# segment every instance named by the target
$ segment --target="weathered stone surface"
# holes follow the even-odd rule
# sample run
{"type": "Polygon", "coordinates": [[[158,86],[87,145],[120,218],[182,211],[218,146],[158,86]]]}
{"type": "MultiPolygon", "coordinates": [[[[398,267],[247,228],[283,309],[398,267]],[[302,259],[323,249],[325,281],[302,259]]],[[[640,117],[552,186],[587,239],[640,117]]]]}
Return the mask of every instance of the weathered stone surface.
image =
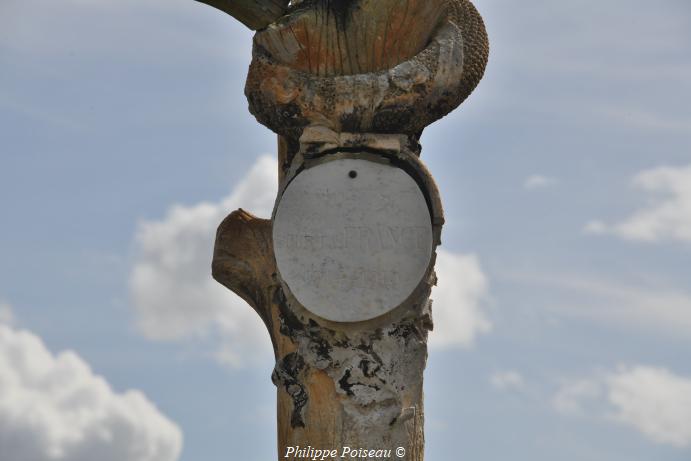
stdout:
{"type": "MultiPolygon", "coordinates": [[[[434,266],[444,220],[439,194],[431,176],[419,159],[421,130],[461,104],[482,78],[490,49],[481,17],[468,0],[293,0],[284,16],[276,10],[255,36],[253,55],[245,91],[253,114],[262,123],[279,134],[279,196],[292,203],[283,220],[279,200],[273,221],[259,219],[241,210],[232,213],[218,228],[212,276],[250,303],[265,322],[275,349],[276,362],[272,378],[278,389],[278,459],[283,459],[288,446],[336,449],[346,446],[379,449],[404,447],[407,461],[424,460],[423,372],[427,356],[427,332],[432,328],[430,292],[436,281],[434,266]],[[289,272],[295,268],[297,280],[308,280],[310,258],[324,261],[328,254],[309,255],[305,265],[295,264],[306,254],[282,254],[293,228],[297,235],[333,235],[316,217],[326,215],[310,187],[334,184],[329,175],[300,189],[290,200],[291,184],[299,185],[300,177],[321,166],[354,159],[396,166],[412,178],[423,197],[432,241],[423,258],[395,263],[405,267],[428,264],[410,280],[420,280],[402,303],[402,290],[386,293],[378,305],[355,293],[335,292],[330,303],[301,296],[289,272]],[[355,316],[338,316],[354,306],[355,316]],[[300,229],[300,222],[311,220],[306,229],[300,229]]],[[[399,216],[389,216],[384,206],[381,221],[418,228],[418,211],[401,208],[399,216]]],[[[233,14],[222,0],[202,0],[233,14]]],[[[373,195],[387,190],[385,183],[374,181],[373,195]]],[[[397,190],[391,206],[395,207],[405,193],[397,190]]],[[[334,173],[343,177],[345,170],[360,172],[356,166],[334,173]]],[[[326,224],[338,221],[338,214],[324,219],[326,224]]],[[[377,221],[377,216],[359,220],[366,223],[377,221]]],[[[289,2],[273,1],[280,8],[289,2]]],[[[346,206],[346,199],[331,206],[346,206]]],[[[235,5],[258,3],[244,0],[235,5]]]]}
{"type": "Polygon", "coordinates": [[[321,76],[304,70],[304,60],[298,59],[288,63],[288,56],[301,56],[287,50],[275,57],[265,46],[264,32],[257,34],[254,51],[246,86],[250,110],[260,122],[277,133],[292,139],[298,139],[306,127],[316,125],[340,132],[403,133],[416,136],[428,125],[449,113],[468,97],[482,77],[487,60],[489,47],[483,20],[468,0],[448,0],[444,12],[426,47],[411,58],[380,71],[348,75],[321,76]]]}
{"type": "Polygon", "coordinates": [[[417,54],[427,45],[433,32],[448,9],[448,0],[314,0],[304,2],[288,14],[258,33],[255,38],[256,45],[262,48],[276,61],[297,70],[320,76],[363,74],[391,68],[417,54]]]}
{"type": "Polygon", "coordinates": [[[356,158],[339,158],[305,169],[293,179],[279,200],[273,221],[273,244],[280,276],[296,299],[311,312],[325,319],[338,322],[358,322],[372,319],[388,312],[404,302],[421,282],[428,269],[432,253],[433,233],[430,213],[425,199],[417,183],[402,169],[385,163],[356,158]]]}
{"type": "MultiPolygon", "coordinates": [[[[241,296],[255,308],[266,324],[274,345],[276,364],[272,378],[278,389],[278,459],[282,459],[287,446],[307,446],[327,448],[350,446],[384,449],[405,448],[407,461],[422,461],[424,452],[423,372],[427,356],[427,332],[432,328],[430,290],[436,280],[433,270],[434,254],[421,283],[403,306],[375,319],[356,323],[331,322],[314,315],[297,303],[282,287],[273,250],[271,221],[259,219],[239,209],[224,220],[218,230],[213,263],[214,278],[241,296]]],[[[413,151],[404,148],[401,152],[381,153],[383,159],[406,170],[424,192],[433,225],[433,248],[439,244],[443,215],[438,192],[429,173],[413,151]]],[[[281,184],[282,192],[303,167],[313,162],[324,161],[323,156],[340,156],[326,151],[305,157],[300,154],[293,159],[281,184]]]]}

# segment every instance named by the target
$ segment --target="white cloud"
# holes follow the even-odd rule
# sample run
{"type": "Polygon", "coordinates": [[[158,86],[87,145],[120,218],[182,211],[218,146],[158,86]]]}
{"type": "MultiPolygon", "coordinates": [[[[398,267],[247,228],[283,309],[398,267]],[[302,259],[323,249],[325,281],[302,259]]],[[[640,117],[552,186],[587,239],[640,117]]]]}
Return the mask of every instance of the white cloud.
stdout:
{"type": "Polygon", "coordinates": [[[591,299],[589,305],[574,306],[570,311],[575,315],[586,316],[613,324],[633,326],[639,328],[661,332],[672,333],[686,337],[691,337],[691,294],[680,291],[647,288],[643,286],[630,286],[600,281],[583,281],[573,281],[574,286],[579,286],[585,295],[594,295],[600,299],[591,299]]]}
{"type": "Polygon", "coordinates": [[[628,218],[621,222],[609,225],[598,220],[592,221],[586,225],[585,232],[599,234],[613,234],[627,240],[651,242],[674,241],[691,242],[691,165],[683,167],[661,167],[644,171],[634,177],[633,186],[651,194],[650,205],[636,212],[628,218]]]}
{"type": "Polygon", "coordinates": [[[520,390],[526,385],[523,376],[519,373],[515,371],[500,371],[502,372],[497,372],[491,375],[489,380],[491,385],[494,389],[503,391],[510,390],[520,390]]]}
{"type": "MultiPolygon", "coordinates": [[[[217,359],[234,366],[241,366],[259,357],[269,357],[271,353],[270,341],[262,321],[245,302],[211,278],[210,269],[216,228],[229,213],[240,207],[264,217],[270,216],[277,190],[277,162],[266,155],[260,158],[243,181],[239,183],[230,195],[217,203],[202,203],[192,206],[174,205],[162,220],[141,222],[136,236],[137,258],[130,275],[130,286],[138,329],[148,338],[154,340],[179,340],[192,337],[205,338],[212,334],[219,334],[221,343],[216,352],[217,359]]],[[[431,344],[437,346],[470,345],[478,334],[489,331],[491,325],[483,313],[482,304],[487,294],[487,279],[474,255],[459,255],[440,249],[437,264],[439,286],[433,290],[435,329],[431,336],[431,344]]]]}
{"type": "MultiPolygon", "coordinates": [[[[683,114],[676,117],[670,116],[668,112],[659,112],[632,107],[605,105],[595,109],[607,118],[609,123],[623,124],[636,129],[648,130],[655,132],[688,133],[691,129],[691,119],[683,114]]],[[[688,68],[680,67],[676,69],[682,79],[681,74],[690,72],[688,68]]]]}
{"type": "Polygon", "coordinates": [[[5,302],[0,301],[0,324],[11,325],[14,323],[14,314],[11,305],[5,302]]]}
{"type": "Polygon", "coordinates": [[[547,188],[556,185],[558,182],[556,178],[554,178],[536,174],[526,178],[523,184],[524,188],[528,190],[532,190],[536,189],[547,188]]]}
{"type": "Polygon", "coordinates": [[[552,403],[555,409],[559,412],[566,415],[581,415],[585,413],[584,406],[592,400],[601,397],[603,392],[602,385],[600,382],[594,379],[579,379],[581,380],[568,381],[564,382],[553,398],[552,403]]]}
{"type": "Polygon", "coordinates": [[[147,338],[155,340],[176,340],[196,336],[206,336],[213,330],[220,334],[223,342],[217,353],[219,359],[237,366],[243,365],[243,357],[251,359],[263,354],[271,354],[270,342],[262,321],[246,303],[211,278],[211,264],[216,228],[229,213],[241,207],[263,216],[270,216],[277,189],[277,162],[267,156],[260,158],[246,177],[229,196],[217,203],[202,203],[192,206],[174,205],[162,221],[141,222],[136,237],[138,256],[130,276],[130,286],[139,329],[147,338]]]}
{"type": "Polygon", "coordinates": [[[468,347],[472,345],[477,335],[491,331],[491,324],[484,312],[483,307],[488,295],[488,282],[475,255],[465,255],[453,253],[440,249],[437,256],[436,269],[438,280],[438,286],[434,288],[432,293],[434,329],[430,335],[430,346],[441,348],[459,345],[468,347]]]}
{"type": "Polygon", "coordinates": [[[608,226],[603,222],[599,220],[592,220],[586,224],[584,228],[584,232],[591,234],[604,234],[608,232],[608,226]]]}
{"type": "Polygon", "coordinates": [[[564,414],[572,415],[579,414],[596,416],[634,429],[653,441],[682,448],[691,446],[691,378],[679,376],[665,369],[639,365],[632,367],[621,367],[614,372],[602,373],[596,377],[564,383],[553,399],[555,409],[564,414]]]}
{"type": "Polygon", "coordinates": [[[178,459],[182,445],[182,435],[179,427],[165,417],[141,392],[132,390],[122,394],[115,393],[104,379],[93,374],[88,365],[75,352],[67,351],[53,356],[38,337],[26,331],[17,331],[6,325],[0,325],[0,444],[3,460],[10,461],[173,461],[178,459]]]}
{"type": "Polygon", "coordinates": [[[615,420],[636,429],[656,442],[681,447],[691,446],[691,378],[679,377],[666,369],[639,366],[631,368],[624,368],[607,377],[608,400],[615,409],[611,416],[615,420]]]}
{"type": "Polygon", "coordinates": [[[547,308],[561,315],[586,319],[618,327],[632,328],[657,334],[672,335],[682,338],[691,338],[691,292],[653,285],[643,282],[634,284],[601,279],[594,279],[577,275],[571,276],[547,275],[530,275],[522,274],[512,277],[516,280],[534,285],[539,292],[548,294],[547,308]]]}

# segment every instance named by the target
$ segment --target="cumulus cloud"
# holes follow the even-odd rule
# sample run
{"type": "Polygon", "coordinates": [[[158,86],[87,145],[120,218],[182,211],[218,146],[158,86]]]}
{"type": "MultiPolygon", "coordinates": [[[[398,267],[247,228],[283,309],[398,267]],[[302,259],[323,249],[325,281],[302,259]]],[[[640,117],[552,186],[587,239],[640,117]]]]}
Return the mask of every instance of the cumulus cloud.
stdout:
{"type": "MultiPolygon", "coordinates": [[[[135,237],[137,255],[130,276],[130,289],[138,328],[148,339],[171,341],[192,338],[204,339],[216,335],[220,343],[216,350],[217,359],[233,366],[241,366],[260,357],[270,357],[271,345],[263,324],[256,314],[245,302],[211,278],[210,269],[215,233],[218,224],[232,211],[240,207],[260,216],[270,217],[277,190],[277,162],[266,155],[259,159],[244,180],[239,183],[228,197],[214,203],[206,202],[190,206],[174,205],[162,220],[141,222],[135,237]]],[[[437,269],[439,284],[433,291],[434,303],[435,329],[431,337],[431,344],[440,347],[471,344],[477,334],[489,331],[490,323],[483,313],[483,305],[488,289],[487,280],[475,256],[455,254],[441,249],[438,256],[437,269]]]]}
{"type": "Polygon", "coordinates": [[[130,275],[130,286],[138,329],[148,338],[154,340],[178,340],[190,337],[203,337],[216,333],[222,338],[217,353],[219,359],[236,366],[244,365],[243,357],[251,359],[271,353],[270,343],[264,325],[256,314],[245,302],[211,278],[211,264],[216,228],[229,213],[241,206],[260,216],[266,217],[270,215],[277,189],[277,161],[265,155],[259,159],[246,177],[229,196],[216,203],[202,203],[191,206],[174,205],[162,220],[141,222],[136,235],[137,259],[130,275]]]}
{"type": "Polygon", "coordinates": [[[104,379],[94,375],[89,366],[75,352],[67,351],[54,356],[36,335],[0,324],[0,444],[3,460],[10,461],[176,461],[179,457],[182,445],[182,436],[179,427],[168,419],[139,391],[129,391],[123,394],[115,393],[104,379]]]}
{"type": "Polygon", "coordinates": [[[523,186],[525,189],[530,190],[545,188],[553,186],[557,184],[558,182],[556,178],[554,178],[536,174],[537,175],[532,175],[525,179],[523,186]]]}
{"type": "Polygon", "coordinates": [[[603,392],[602,383],[594,379],[578,379],[580,380],[565,381],[554,396],[552,402],[555,409],[560,413],[567,415],[581,415],[585,413],[585,406],[593,401],[601,397],[603,392]]]}
{"type": "Polygon", "coordinates": [[[441,348],[458,345],[466,347],[472,345],[477,335],[491,331],[491,324],[484,312],[484,307],[488,294],[488,281],[486,276],[483,272],[476,256],[459,254],[440,249],[437,256],[436,269],[438,280],[438,286],[434,288],[432,293],[433,303],[434,329],[430,336],[430,346],[441,348]]]}
{"type": "Polygon", "coordinates": [[[613,234],[627,240],[650,242],[676,241],[691,242],[691,165],[683,167],[661,167],[644,171],[635,176],[632,181],[633,186],[650,194],[650,205],[637,211],[629,217],[619,223],[609,224],[599,220],[590,221],[585,227],[586,233],[601,234],[613,234]]]}
{"type": "Polygon", "coordinates": [[[503,391],[512,390],[519,390],[523,388],[525,384],[524,378],[519,372],[513,371],[501,371],[493,373],[490,377],[490,384],[494,389],[503,391]]]}
{"type": "Polygon", "coordinates": [[[639,365],[631,367],[621,367],[613,372],[603,373],[596,377],[564,383],[553,400],[555,408],[560,412],[566,414],[589,414],[597,412],[596,416],[634,429],[654,442],[682,448],[691,446],[691,377],[678,376],[667,369],[639,365]]]}
{"type": "Polygon", "coordinates": [[[0,324],[12,325],[14,321],[14,314],[11,305],[5,302],[0,301],[0,324]]]}
{"type": "Polygon", "coordinates": [[[636,429],[655,441],[680,447],[691,446],[691,378],[677,376],[666,369],[638,366],[631,368],[625,368],[607,377],[608,399],[615,409],[610,416],[616,421],[636,429]]]}
{"type": "Polygon", "coordinates": [[[530,275],[522,274],[513,278],[523,283],[533,284],[537,290],[548,295],[547,308],[562,316],[581,318],[617,327],[634,328],[641,331],[656,334],[673,335],[680,338],[691,338],[691,292],[647,283],[624,283],[612,280],[591,278],[577,275],[530,275]]]}

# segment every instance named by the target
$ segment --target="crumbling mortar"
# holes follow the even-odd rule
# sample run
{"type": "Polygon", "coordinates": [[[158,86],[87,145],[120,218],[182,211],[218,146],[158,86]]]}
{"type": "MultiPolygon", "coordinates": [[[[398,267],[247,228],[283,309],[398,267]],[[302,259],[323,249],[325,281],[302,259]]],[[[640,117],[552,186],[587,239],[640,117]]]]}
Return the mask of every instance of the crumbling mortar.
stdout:
{"type": "Polygon", "coordinates": [[[298,349],[278,363],[274,376],[276,385],[282,385],[291,396],[294,407],[290,423],[297,427],[304,423],[302,412],[308,404],[308,398],[300,381],[307,375],[310,368],[324,371],[333,381],[337,392],[347,397],[343,402],[344,411],[352,417],[363,423],[376,424],[371,418],[384,418],[387,424],[394,422],[403,411],[402,395],[406,390],[404,383],[410,380],[408,374],[420,371],[426,361],[426,337],[425,324],[418,319],[428,316],[427,308],[421,309],[417,303],[407,316],[384,327],[366,331],[353,332],[337,331],[321,325],[314,319],[303,319],[291,309],[281,289],[277,289],[276,297],[280,310],[281,334],[288,336],[298,349]],[[396,359],[402,349],[407,360],[403,364],[396,359]],[[294,363],[300,366],[286,366],[294,363]],[[373,406],[378,409],[373,413],[373,406]]]}

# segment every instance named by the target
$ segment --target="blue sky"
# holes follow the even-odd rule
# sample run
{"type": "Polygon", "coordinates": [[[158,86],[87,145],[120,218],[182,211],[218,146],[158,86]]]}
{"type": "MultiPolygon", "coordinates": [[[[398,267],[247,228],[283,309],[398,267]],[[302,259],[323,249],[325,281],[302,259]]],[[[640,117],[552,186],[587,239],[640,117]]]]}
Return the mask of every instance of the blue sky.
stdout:
{"type": "MultiPolygon", "coordinates": [[[[273,201],[275,137],[249,115],[242,90],[251,51],[251,32],[227,16],[191,0],[1,0],[0,17],[0,433],[3,460],[263,460],[275,458],[275,389],[269,379],[273,365],[268,340],[250,309],[208,278],[209,243],[221,218],[238,206],[265,214],[273,201]]],[[[490,33],[492,51],[486,77],[471,98],[457,111],[425,130],[422,156],[440,185],[448,220],[435,305],[437,321],[426,376],[427,459],[610,461],[679,461],[691,458],[691,113],[691,5],[687,0],[576,2],[476,0],[490,33]]]]}

